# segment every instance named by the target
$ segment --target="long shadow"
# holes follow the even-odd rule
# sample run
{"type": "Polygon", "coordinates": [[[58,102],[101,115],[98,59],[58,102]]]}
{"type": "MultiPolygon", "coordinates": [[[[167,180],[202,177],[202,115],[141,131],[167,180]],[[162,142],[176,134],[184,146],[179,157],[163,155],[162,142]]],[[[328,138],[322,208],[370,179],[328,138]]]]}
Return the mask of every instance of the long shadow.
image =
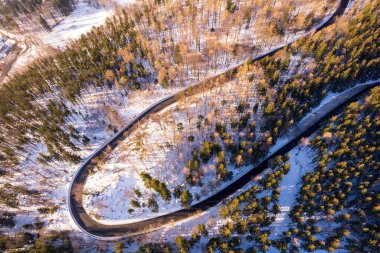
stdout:
{"type": "MultiPolygon", "coordinates": [[[[297,144],[300,139],[309,135],[320,127],[321,122],[337,113],[339,109],[352,101],[356,100],[360,95],[367,91],[370,86],[339,106],[320,119],[317,123],[306,129],[293,140],[271,155],[240,178],[214,195],[188,208],[154,218],[128,224],[118,225],[105,225],[97,222],[90,217],[86,212],[83,206],[82,200],[83,188],[89,173],[89,169],[92,165],[91,160],[102,154],[106,147],[110,146],[112,149],[117,146],[118,142],[124,138],[125,134],[132,130],[138,122],[144,119],[149,114],[160,111],[169,105],[179,100],[181,95],[186,95],[186,91],[181,92],[155,104],[143,112],[135,119],[122,129],[114,136],[98,149],[88,158],[84,162],[75,174],[69,189],[68,203],[70,213],[74,221],[83,232],[98,239],[107,240],[111,240],[116,237],[129,236],[145,233],[159,228],[169,223],[185,219],[207,210],[216,205],[248,183],[268,166],[268,161],[278,155],[285,154],[291,150],[297,144]]],[[[336,18],[343,14],[348,4],[349,0],[341,0],[339,6],[330,19],[316,30],[316,32],[330,25],[335,22],[336,18]]],[[[238,66],[226,72],[211,79],[214,80],[223,75],[229,75],[230,79],[237,73],[238,66]]],[[[272,55],[281,49],[280,48],[258,58],[254,60],[259,60],[267,56],[272,55]]],[[[210,82],[210,78],[205,82],[210,82]]],[[[205,81],[199,82],[204,83],[205,81]]]]}

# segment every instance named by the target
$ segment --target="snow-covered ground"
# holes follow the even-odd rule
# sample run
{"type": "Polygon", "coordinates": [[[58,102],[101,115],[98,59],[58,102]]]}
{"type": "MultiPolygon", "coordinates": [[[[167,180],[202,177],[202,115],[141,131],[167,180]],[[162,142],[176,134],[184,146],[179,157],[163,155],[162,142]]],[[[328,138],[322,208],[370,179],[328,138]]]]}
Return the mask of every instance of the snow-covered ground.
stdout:
{"type": "Polygon", "coordinates": [[[10,73],[11,74],[21,70],[34,60],[46,55],[55,49],[62,50],[72,40],[78,39],[83,34],[87,33],[94,27],[101,26],[109,16],[111,18],[114,13],[114,8],[119,5],[124,6],[128,4],[132,4],[136,2],[135,0],[123,0],[111,1],[104,6],[95,7],[84,0],[80,0],[77,5],[74,11],[55,26],[51,32],[45,32],[38,35],[41,43],[36,44],[27,42],[29,39],[22,36],[8,33],[10,32],[2,31],[13,38],[17,38],[21,42],[19,46],[22,48],[22,52],[14,63],[10,73]]]}
{"type": "Polygon", "coordinates": [[[279,186],[281,191],[278,204],[279,204],[281,211],[277,216],[275,222],[271,226],[273,231],[272,236],[276,237],[282,234],[282,232],[287,231],[288,225],[291,221],[289,215],[291,209],[296,202],[296,197],[299,191],[301,180],[305,173],[312,170],[314,165],[313,164],[314,150],[309,147],[309,143],[306,139],[305,141],[297,146],[289,152],[290,158],[289,162],[291,167],[290,166],[290,170],[281,181],[279,186]]]}
{"type": "MultiPolygon", "coordinates": [[[[280,196],[278,201],[281,211],[276,217],[274,223],[270,225],[271,231],[271,239],[278,239],[282,232],[287,230],[290,219],[288,216],[291,209],[296,202],[296,198],[299,190],[302,176],[313,169],[314,150],[309,146],[309,142],[306,140],[294,148],[288,153],[290,157],[289,161],[290,167],[289,171],[280,182],[279,186],[280,190],[280,196]]],[[[219,204],[215,206],[197,216],[181,221],[175,224],[171,224],[150,234],[149,240],[165,242],[166,241],[170,241],[174,242],[176,235],[180,234],[184,236],[190,236],[192,233],[197,231],[197,225],[202,223],[205,224],[209,234],[209,238],[219,235],[219,229],[227,221],[221,219],[218,212],[223,205],[219,204]]],[[[258,184],[258,181],[263,178],[266,174],[271,173],[271,169],[267,169],[261,174],[230,197],[229,199],[232,199],[253,186],[258,184]]],[[[190,251],[193,252],[200,252],[205,246],[202,242],[190,251]]],[[[276,248],[272,247],[268,252],[279,252],[276,248]]],[[[205,243],[209,240],[205,239],[205,243]]]]}
{"type": "MultiPolygon", "coordinates": [[[[105,20],[106,11],[101,9],[97,10],[82,5],[81,10],[76,10],[72,15],[78,15],[74,18],[70,19],[71,15],[57,26],[53,30],[57,38],[48,33],[46,39],[46,44],[62,48],[65,44],[76,36],[80,36],[82,31],[88,31],[92,25],[90,24],[100,24],[100,20],[105,20]]],[[[55,204],[59,205],[59,209],[54,214],[45,216],[49,229],[63,230],[76,228],[73,225],[66,206],[66,195],[70,179],[68,175],[71,175],[78,166],[60,163],[54,166],[62,168],[65,172],[56,183],[56,187],[49,194],[48,198],[54,200],[55,204]]],[[[116,95],[113,105],[120,105],[116,110],[125,123],[127,122],[149,105],[167,95],[175,92],[178,88],[168,89],[164,89],[159,87],[148,90],[136,92],[125,101],[120,100],[116,95]]],[[[97,137],[96,140],[92,138],[92,142],[79,153],[82,157],[86,157],[104,140],[112,134],[111,130],[107,132],[97,127],[93,127],[95,122],[88,122],[93,125],[87,125],[83,122],[81,129],[82,133],[87,133],[90,137],[97,137]]],[[[83,103],[95,110],[105,101],[100,99],[113,94],[104,94],[104,92],[95,92],[85,97],[83,103]]],[[[32,45],[27,53],[23,54],[18,60],[17,66],[21,67],[26,65],[40,54],[41,47],[32,45]]],[[[30,215],[18,217],[17,222],[18,226],[26,223],[30,223],[30,215]]],[[[239,172],[248,169],[244,167],[240,167],[239,172]]],[[[26,163],[24,167],[28,167],[31,163],[26,163]]],[[[120,211],[124,207],[120,204],[120,211]]],[[[217,216],[215,210],[212,215],[217,216]]],[[[179,203],[175,203],[177,208],[179,203]]],[[[159,128],[156,126],[154,130],[159,128]]],[[[183,226],[187,226],[185,222],[183,226]]],[[[297,35],[302,37],[302,34],[297,35]]],[[[126,214],[126,209],[123,210],[126,214]]]]}
{"type": "MultiPolygon", "coordinates": [[[[127,223],[170,212],[180,208],[179,200],[173,200],[169,203],[164,201],[160,197],[156,198],[160,207],[159,213],[152,213],[146,208],[136,210],[131,214],[125,211],[131,207],[128,201],[134,199],[134,189],[138,189],[145,193],[145,201],[151,195],[156,194],[152,191],[147,189],[143,185],[139,174],[143,171],[148,172],[154,177],[167,184],[172,191],[176,185],[184,186],[184,178],[180,176],[186,168],[185,164],[191,152],[191,147],[187,147],[186,139],[190,134],[197,132],[193,125],[190,129],[187,123],[196,120],[197,115],[206,114],[199,111],[196,113],[186,112],[185,115],[174,115],[164,124],[155,122],[156,119],[142,125],[140,132],[127,139],[123,148],[119,147],[112,153],[105,165],[96,172],[87,182],[85,190],[88,195],[85,198],[85,205],[89,213],[101,223],[127,223]],[[182,150],[178,151],[178,142],[174,151],[168,150],[168,139],[177,139],[176,126],[181,122],[187,131],[187,135],[180,136],[182,150]],[[173,175],[177,175],[177,179],[173,180],[173,175]]],[[[215,162],[204,166],[205,175],[204,180],[205,185],[202,189],[193,187],[190,191],[201,200],[229,184],[222,184],[210,191],[206,186],[214,185],[210,188],[215,188],[215,162]]],[[[300,32],[295,35],[287,36],[280,45],[285,44],[289,41],[293,41],[305,34],[300,32]]],[[[241,167],[238,171],[230,167],[234,174],[234,178],[247,171],[249,167],[241,167]]],[[[253,87],[247,88],[246,99],[250,99],[251,108],[255,100],[253,95],[248,92],[253,91],[253,87]]],[[[278,47],[267,46],[263,51],[274,50],[278,47]]],[[[330,17],[331,13],[324,18],[322,23],[330,17]]],[[[203,139],[198,137],[196,141],[203,139]]],[[[221,103],[221,99],[217,103],[221,103]]]]}
{"type": "MultiPolygon", "coordinates": [[[[97,167],[86,183],[85,189],[86,195],[84,199],[86,210],[95,218],[102,223],[126,223],[174,211],[181,208],[178,199],[167,202],[157,197],[160,208],[159,213],[152,213],[146,208],[137,209],[131,214],[125,211],[131,207],[129,201],[136,198],[133,189],[138,189],[145,195],[138,201],[145,202],[148,196],[155,194],[152,190],[145,188],[140,177],[140,172],[148,172],[155,178],[167,184],[169,190],[173,190],[176,185],[184,186],[184,176],[187,172],[186,163],[191,154],[192,148],[197,146],[211,133],[209,129],[197,130],[195,126],[198,115],[205,115],[214,126],[216,118],[222,122],[229,122],[236,114],[235,109],[238,103],[242,100],[248,99],[251,108],[256,101],[253,92],[254,83],[246,87],[240,83],[231,82],[190,98],[174,105],[159,113],[140,125],[138,130],[130,134],[108,157],[103,164],[97,167]],[[224,99],[227,106],[218,107],[220,113],[214,114],[216,104],[221,104],[224,99]],[[194,135],[195,139],[193,144],[187,142],[187,136],[194,135]],[[178,123],[182,123],[184,128],[182,134],[177,128],[178,123]],[[167,146],[176,147],[172,149],[167,146]]],[[[194,196],[199,195],[201,200],[223,188],[231,182],[220,183],[215,180],[216,176],[215,172],[216,160],[212,160],[202,167],[204,174],[202,180],[203,186],[189,188],[194,196]]],[[[272,147],[271,152],[276,151],[297,134],[307,121],[314,120],[314,115],[326,105],[330,105],[337,97],[337,93],[329,93],[319,106],[311,111],[303,120],[292,129],[272,147]]],[[[243,166],[237,169],[227,164],[228,169],[234,172],[234,178],[238,178],[242,174],[249,170],[249,166],[243,166]]],[[[257,114],[253,120],[258,120],[261,114],[257,114]]],[[[307,138],[302,143],[307,146],[307,138]]],[[[234,132],[231,128],[226,131],[234,132]]],[[[364,85],[358,84],[356,88],[364,85]]]]}
{"type": "MultiPolygon", "coordinates": [[[[42,197],[49,200],[49,207],[58,206],[55,212],[44,215],[38,214],[37,208],[44,207],[44,203],[39,203],[21,202],[21,209],[12,209],[7,208],[8,211],[17,212],[16,225],[13,229],[7,229],[2,232],[11,233],[20,229],[23,225],[35,222],[37,218],[45,223],[48,229],[61,231],[66,230],[75,231],[77,228],[70,216],[67,205],[67,194],[70,183],[70,177],[79,166],[75,164],[58,162],[51,165],[42,165],[35,162],[39,151],[40,152],[46,151],[43,145],[39,145],[36,152],[23,162],[22,167],[28,168],[29,172],[27,176],[21,173],[15,172],[12,179],[5,177],[0,177],[0,185],[10,182],[15,186],[22,186],[31,189],[35,189],[37,184],[40,191],[46,194],[42,197]],[[55,177],[54,182],[50,182],[43,177],[55,177]],[[50,171],[55,171],[55,175],[51,174],[50,171]],[[17,181],[13,180],[17,177],[17,181]]],[[[106,90],[92,91],[82,96],[82,102],[85,107],[81,107],[79,111],[83,116],[83,120],[78,121],[75,126],[82,133],[90,138],[90,143],[81,149],[77,154],[84,158],[88,156],[102,143],[114,133],[113,131],[104,127],[111,123],[116,124],[112,119],[104,116],[109,112],[103,105],[107,105],[117,112],[124,124],[131,120],[139,113],[154,103],[170,94],[174,93],[180,88],[162,88],[160,85],[152,86],[148,89],[137,91],[139,100],[134,96],[122,97],[119,92],[106,90]]]]}
{"type": "Polygon", "coordinates": [[[73,39],[77,39],[83,34],[87,33],[89,31],[94,27],[102,25],[105,21],[107,17],[111,15],[113,11],[108,9],[98,7],[98,8],[84,2],[79,2],[74,11],[57,25],[53,29],[51,32],[47,33],[45,37],[42,39],[45,44],[48,45],[59,48],[64,48],[67,42],[73,39]]]}
{"type": "MultiPolygon", "coordinates": [[[[309,146],[309,139],[313,139],[313,135],[307,139],[303,139],[301,143],[289,152],[290,156],[289,162],[291,166],[289,171],[280,183],[281,195],[280,193],[279,203],[281,211],[276,220],[272,225],[273,232],[271,236],[274,238],[276,237],[286,230],[290,220],[288,216],[291,209],[295,201],[296,196],[298,192],[302,176],[307,172],[313,170],[313,161],[314,155],[313,151],[309,146]]],[[[218,211],[221,205],[217,205],[206,212],[192,218],[173,224],[169,224],[165,227],[153,233],[150,238],[154,240],[165,240],[169,238],[174,239],[176,234],[189,235],[196,230],[196,225],[200,223],[210,223],[209,226],[213,232],[211,234],[218,232],[218,228],[222,223],[219,218],[218,211]]],[[[307,117],[309,117],[323,106],[337,98],[338,93],[329,93],[320,105],[309,113],[307,117]]],[[[267,170],[250,183],[236,193],[237,194],[247,189],[257,182],[258,179],[271,171],[267,170]]],[[[354,87],[362,86],[364,84],[359,84],[354,87]]],[[[372,83],[376,81],[370,81],[366,83],[372,83]]],[[[273,252],[277,252],[274,248],[273,252]]]]}
{"type": "MultiPolygon", "coordinates": [[[[159,207],[159,213],[153,213],[147,208],[138,208],[131,214],[125,211],[131,208],[130,201],[135,198],[134,189],[140,190],[144,197],[138,200],[145,203],[147,198],[155,192],[144,187],[140,176],[140,172],[147,172],[154,178],[166,183],[169,190],[173,191],[177,185],[185,186],[185,176],[188,171],[186,164],[194,147],[198,146],[210,134],[217,121],[227,122],[236,116],[236,108],[240,101],[247,101],[251,109],[256,102],[254,92],[254,83],[244,86],[235,82],[231,82],[196,95],[173,105],[154,115],[141,125],[138,130],[133,132],[112,152],[103,165],[97,167],[95,171],[88,179],[85,186],[85,191],[88,195],[84,197],[85,207],[88,213],[103,223],[124,223],[138,220],[167,213],[181,208],[179,200],[173,199],[169,202],[164,201],[160,197],[156,197],[159,207]],[[202,115],[209,120],[211,126],[205,126],[200,129],[196,127],[199,115],[202,115]],[[194,135],[194,143],[189,143],[187,138],[194,135]],[[178,130],[178,124],[182,124],[184,130],[178,130]],[[219,106],[224,99],[225,106],[219,106]],[[217,108],[221,111],[215,114],[217,108]]],[[[223,182],[217,180],[216,171],[217,158],[213,157],[210,161],[201,167],[204,174],[202,178],[203,187],[193,187],[189,189],[194,197],[194,203],[202,200],[218,191],[222,188],[231,183],[231,181],[223,182]],[[195,199],[198,194],[199,199],[195,199]]],[[[249,166],[242,166],[237,168],[227,163],[227,168],[234,173],[234,178],[238,178],[240,174],[249,170],[249,166]]],[[[239,135],[236,129],[232,129],[228,126],[227,131],[233,133],[233,138],[237,139],[239,135]]]]}
{"type": "Polygon", "coordinates": [[[136,0],[117,0],[114,5],[110,3],[104,7],[96,7],[84,1],[80,1],[77,5],[74,11],[57,25],[53,29],[51,32],[47,33],[43,40],[44,44],[52,46],[56,48],[63,49],[69,41],[79,38],[83,34],[87,33],[94,27],[103,25],[106,19],[114,14],[114,10],[112,7],[119,5],[133,4],[136,0]]]}

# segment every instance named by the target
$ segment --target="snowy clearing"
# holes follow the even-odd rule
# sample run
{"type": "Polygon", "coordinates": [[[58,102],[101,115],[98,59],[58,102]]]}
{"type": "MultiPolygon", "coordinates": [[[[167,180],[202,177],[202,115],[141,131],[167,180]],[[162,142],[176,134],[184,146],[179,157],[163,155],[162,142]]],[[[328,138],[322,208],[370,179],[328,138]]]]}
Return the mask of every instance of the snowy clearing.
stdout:
{"type": "Polygon", "coordinates": [[[298,193],[302,177],[307,172],[312,170],[314,165],[313,164],[314,153],[315,151],[309,147],[307,142],[300,144],[289,152],[290,158],[289,162],[291,166],[290,170],[285,176],[282,180],[279,186],[281,190],[280,196],[278,204],[279,204],[281,209],[281,213],[277,215],[276,220],[272,225],[273,232],[272,236],[279,236],[283,232],[288,229],[288,225],[291,221],[288,215],[293,206],[296,201],[296,197],[298,193]]]}
{"type": "Polygon", "coordinates": [[[118,6],[124,6],[135,3],[135,0],[118,0],[115,2],[110,2],[105,6],[96,7],[84,0],[80,0],[76,6],[75,10],[56,25],[53,28],[51,32],[38,33],[40,43],[29,43],[27,38],[22,37],[24,36],[11,34],[5,31],[4,32],[12,38],[18,38],[22,43],[20,45],[23,51],[19,56],[13,65],[9,75],[22,70],[30,63],[39,58],[54,52],[54,49],[63,50],[70,41],[80,38],[80,36],[90,31],[94,27],[103,25],[106,19],[114,14],[114,8],[118,6]]]}

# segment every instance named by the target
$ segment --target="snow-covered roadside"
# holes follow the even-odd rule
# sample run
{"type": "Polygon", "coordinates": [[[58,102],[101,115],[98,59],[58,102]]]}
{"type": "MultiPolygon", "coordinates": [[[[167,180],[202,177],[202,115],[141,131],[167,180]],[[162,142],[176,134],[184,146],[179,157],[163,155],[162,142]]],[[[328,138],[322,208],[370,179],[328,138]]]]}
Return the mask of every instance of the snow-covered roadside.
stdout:
{"type": "MultiPolygon", "coordinates": [[[[22,51],[14,63],[11,70],[8,72],[8,76],[20,70],[21,70],[30,63],[42,56],[45,54],[42,51],[40,46],[33,45],[27,46],[24,44],[19,44],[22,49],[22,51]]],[[[3,80],[5,81],[8,79],[6,78],[3,80]]]]}
{"type": "MultiPolygon", "coordinates": [[[[305,141],[294,148],[289,152],[290,158],[288,162],[290,165],[290,170],[281,181],[279,186],[281,190],[278,203],[281,209],[281,213],[277,214],[277,217],[275,221],[270,227],[273,232],[271,235],[271,239],[278,239],[278,237],[282,232],[287,230],[287,225],[289,224],[290,220],[288,216],[293,205],[298,192],[302,176],[304,175],[313,168],[313,160],[314,154],[307,141],[305,141]]],[[[153,241],[174,241],[177,235],[188,236],[197,231],[197,225],[202,223],[205,224],[209,233],[209,238],[219,235],[219,229],[225,222],[224,220],[220,220],[219,213],[218,213],[222,205],[218,204],[202,214],[183,220],[173,225],[169,224],[163,228],[150,234],[150,239],[153,241]]],[[[236,197],[240,194],[258,183],[259,180],[264,177],[264,175],[272,171],[268,169],[257,177],[251,182],[231,196],[230,199],[236,197]]],[[[190,251],[195,253],[204,248],[204,244],[209,241],[206,238],[203,245],[202,242],[190,251]]],[[[271,247],[269,252],[278,252],[277,248],[271,247]]]]}

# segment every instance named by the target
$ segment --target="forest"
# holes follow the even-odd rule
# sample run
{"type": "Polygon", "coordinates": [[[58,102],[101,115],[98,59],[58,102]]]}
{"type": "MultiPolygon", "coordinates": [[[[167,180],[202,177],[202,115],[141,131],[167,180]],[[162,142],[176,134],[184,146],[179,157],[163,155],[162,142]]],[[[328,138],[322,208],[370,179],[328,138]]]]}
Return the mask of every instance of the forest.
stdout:
{"type": "MultiPolygon", "coordinates": [[[[190,190],[194,200],[199,201],[220,188],[240,172],[239,167],[257,164],[265,156],[276,141],[287,129],[296,125],[311,109],[319,104],[329,92],[336,92],[344,90],[356,83],[379,79],[379,42],[378,2],[372,4],[360,12],[350,21],[344,19],[338,24],[329,27],[278,52],[257,62],[248,62],[241,66],[234,77],[226,75],[218,80],[207,82],[203,88],[208,92],[201,93],[201,100],[195,96],[186,99],[171,112],[165,112],[170,116],[160,115],[158,119],[152,118],[148,123],[141,126],[143,130],[124,141],[109,159],[97,167],[98,173],[88,180],[85,192],[88,212],[104,216],[110,215],[96,204],[102,205],[109,194],[121,188],[128,192],[126,199],[134,203],[138,202],[139,206],[134,205],[128,217],[141,216],[146,204],[143,199],[133,193],[133,189],[124,188],[123,181],[124,176],[137,183],[133,171],[147,170],[158,180],[153,188],[162,198],[159,208],[173,207],[175,200],[168,197],[168,189],[178,196],[184,190],[190,190]],[[103,179],[111,172],[116,175],[108,180],[103,179]],[[154,124],[158,124],[155,133],[149,134],[150,128],[155,128],[154,124]],[[236,87],[229,88],[229,79],[236,87]],[[327,35],[333,38],[326,42],[327,35]],[[191,108],[193,104],[197,104],[196,109],[191,108]],[[101,185],[97,184],[100,180],[105,182],[101,185]],[[114,168],[114,164],[124,164],[114,168]],[[132,215],[132,211],[140,210],[132,215]],[[163,134],[157,135],[160,130],[163,134]]],[[[148,187],[142,188],[136,187],[140,191],[154,196],[154,192],[145,191],[148,187]]],[[[127,215],[121,211],[118,218],[127,215]]],[[[110,200],[106,206],[112,205],[114,200],[110,200]]],[[[121,196],[120,201],[126,201],[121,196]]]]}
{"type": "MultiPolygon", "coordinates": [[[[299,123],[328,96],[380,78],[380,0],[354,2],[337,21],[318,32],[311,32],[329,14],[338,1],[307,2],[298,0],[286,1],[239,0],[159,1],[154,0],[123,8],[103,26],[95,28],[62,50],[33,62],[25,71],[17,73],[0,87],[0,204],[5,207],[0,213],[0,228],[20,230],[12,235],[0,231],[0,251],[51,252],[76,252],[82,241],[72,231],[52,230],[44,234],[44,225],[55,224],[53,219],[66,212],[67,199],[54,191],[61,184],[65,190],[72,172],[102,138],[86,129],[88,121],[109,135],[116,133],[134,115],[127,102],[144,99],[138,96],[145,91],[160,89],[170,92],[189,87],[185,96],[174,105],[137,124],[137,128],[117,142],[117,148],[107,147],[103,154],[92,160],[88,178],[83,186],[86,211],[96,220],[107,220],[106,213],[98,212],[96,204],[108,208],[107,204],[118,202],[117,197],[105,202],[115,192],[128,199],[121,210],[124,218],[144,218],[145,209],[153,217],[171,210],[185,209],[215,193],[266,157],[284,134],[299,123]],[[39,214],[19,229],[17,222],[22,208],[34,206],[39,214]],[[43,187],[17,184],[17,177],[42,179],[43,187]],[[294,40],[291,44],[257,61],[252,57],[294,40]],[[99,183],[111,181],[106,187],[99,183]],[[108,187],[116,181],[116,188],[108,187]]],[[[179,234],[174,232],[168,239],[144,235],[106,244],[94,244],[98,252],[198,252],[309,252],[316,251],[379,252],[379,128],[380,90],[377,86],[324,123],[320,129],[302,141],[311,153],[309,166],[297,185],[295,203],[290,208],[286,230],[278,234],[275,229],[279,217],[284,211],[280,203],[284,179],[294,168],[293,152],[273,158],[263,173],[213,209],[217,224],[193,221],[191,232],[179,234]]],[[[55,11],[66,17],[74,10],[75,1],[26,1],[8,0],[0,3],[0,28],[18,30],[17,16],[32,17],[42,8],[51,8],[52,20],[55,11]]],[[[37,22],[47,30],[51,27],[41,15],[37,22]]]]}
{"type": "MultiPolygon", "coordinates": [[[[227,221],[220,229],[220,236],[208,239],[207,252],[267,252],[272,247],[276,248],[281,252],[299,252],[303,250],[310,252],[318,249],[333,252],[338,249],[343,249],[349,252],[376,252],[379,248],[379,241],[377,237],[378,224],[377,220],[379,201],[378,194],[379,178],[378,153],[380,137],[378,130],[379,123],[380,90],[378,86],[358,102],[352,103],[343,110],[339,115],[335,116],[325,123],[323,128],[311,137],[312,149],[316,149],[315,166],[302,177],[302,182],[297,196],[296,203],[291,210],[290,215],[292,222],[288,229],[277,239],[271,239],[271,226],[280,210],[278,203],[280,192],[279,183],[291,168],[287,161],[288,157],[277,157],[272,161],[271,172],[257,183],[242,193],[235,196],[222,205],[219,216],[227,221]]],[[[193,235],[189,238],[177,237],[176,242],[179,252],[189,252],[199,240],[201,236],[208,236],[205,231],[204,224],[200,224],[198,233],[193,235]]],[[[150,252],[143,249],[141,252],[150,252]]]]}
{"type": "MultiPolygon", "coordinates": [[[[88,139],[84,136],[80,136],[72,125],[75,116],[81,108],[81,96],[93,90],[108,88],[119,90],[121,94],[126,94],[131,90],[139,89],[143,85],[155,80],[164,86],[171,85],[178,85],[191,77],[199,79],[200,75],[232,65],[246,56],[246,50],[238,45],[252,44],[252,39],[242,43],[241,38],[248,37],[246,31],[251,30],[259,31],[255,24],[266,23],[261,29],[272,29],[267,15],[277,16],[282,13],[271,11],[266,14],[258,11],[268,6],[262,2],[257,5],[250,1],[242,1],[239,9],[225,16],[221,15],[223,1],[207,1],[208,5],[202,4],[201,12],[190,3],[184,6],[179,2],[171,4],[146,3],[143,7],[127,10],[122,10],[120,14],[107,22],[104,27],[96,28],[71,45],[63,52],[56,55],[44,58],[31,65],[25,72],[16,75],[1,88],[0,98],[1,104],[0,122],[2,123],[0,138],[5,139],[0,148],[0,154],[6,162],[6,167],[15,166],[20,162],[19,157],[28,156],[27,147],[34,147],[40,140],[44,141],[46,152],[40,154],[39,161],[44,163],[59,160],[78,162],[79,158],[74,152],[80,143],[88,139]],[[174,32],[178,30],[170,14],[182,9],[195,19],[180,19],[180,33],[174,32]],[[204,48],[208,43],[222,43],[216,38],[224,38],[225,46],[221,47],[209,44],[207,48],[221,48],[217,51],[204,48]],[[231,23],[228,29],[220,29],[222,21],[231,23]],[[249,19],[244,19],[243,9],[250,9],[249,19]],[[6,140],[9,130],[13,132],[12,141],[6,140]],[[192,26],[194,20],[204,20],[197,26],[192,26]],[[163,15],[165,9],[170,11],[163,15]],[[256,16],[255,22],[250,20],[256,16]],[[164,26],[171,29],[163,30],[164,26]],[[206,41],[206,36],[212,37],[206,41]],[[202,61],[203,56],[208,60],[202,61]],[[201,31],[196,27],[202,27],[201,31]],[[201,69],[207,72],[201,73],[201,69]],[[197,18],[196,14],[202,16],[197,18]]],[[[275,29],[269,41],[260,41],[268,45],[275,42],[287,32],[296,32],[312,25],[319,20],[307,21],[301,14],[293,15],[301,11],[284,5],[277,8],[287,8],[287,27],[281,33],[275,29]]],[[[324,12],[318,9],[316,11],[321,17],[324,12]]]]}

